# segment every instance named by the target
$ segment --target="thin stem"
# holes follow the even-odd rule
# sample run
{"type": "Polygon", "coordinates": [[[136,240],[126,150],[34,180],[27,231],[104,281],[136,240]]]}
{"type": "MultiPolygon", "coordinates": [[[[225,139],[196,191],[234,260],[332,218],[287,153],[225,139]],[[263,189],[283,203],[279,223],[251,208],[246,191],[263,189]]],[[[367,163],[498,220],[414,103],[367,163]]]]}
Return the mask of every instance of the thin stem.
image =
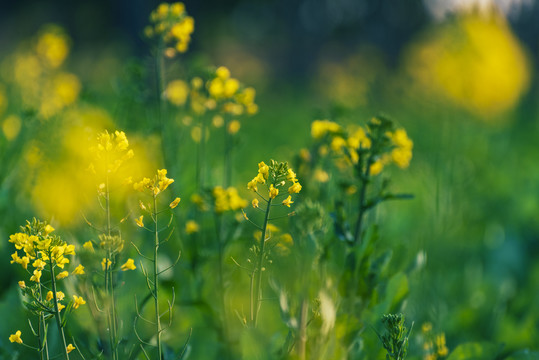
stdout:
{"type": "Polygon", "coordinates": [[[227,188],[231,182],[231,170],[232,166],[231,159],[231,152],[232,148],[231,139],[231,134],[229,134],[228,129],[229,120],[227,114],[224,117],[224,127],[223,125],[224,131],[224,169],[223,180],[224,188],[227,188]]]}
{"type": "MultiPolygon", "coordinates": [[[[46,326],[44,314],[41,310],[39,317],[38,330],[38,338],[40,355],[42,360],[49,360],[48,347],[46,332],[46,326]],[[43,339],[41,338],[43,334],[43,339]]],[[[42,287],[39,283],[39,297],[42,302],[42,298],[43,300],[42,293],[42,287]]]]}
{"type": "MultiPolygon", "coordinates": [[[[256,277],[254,303],[254,307],[251,308],[251,327],[256,328],[257,324],[258,314],[260,307],[261,302],[262,278],[263,261],[264,261],[265,240],[269,216],[270,215],[271,203],[273,199],[269,197],[268,202],[266,210],[262,229],[262,233],[260,241],[260,251],[255,272],[256,277]]],[[[251,291],[251,305],[253,305],[253,294],[251,291]]]]}
{"type": "Polygon", "coordinates": [[[367,159],[367,161],[364,174],[362,172],[361,167],[361,162],[358,162],[359,172],[361,175],[361,185],[360,194],[358,202],[358,217],[355,228],[353,242],[354,245],[361,242],[361,236],[362,224],[366,210],[365,207],[365,202],[367,189],[369,182],[370,168],[373,162],[373,157],[371,153],[367,159]]]}
{"type": "MultiPolygon", "coordinates": [[[[112,264],[109,267],[109,260],[112,262],[112,254],[109,248],[105,262],[105,289],[110,297],[110,303],[107,309],[107,319],[109,330],[109,340],[113,360],[118,360],[117,337],[117,325],[114,289],[114,281],[111,269],[112,264]]],[[[109,177],[107,172],[106,176],[105,197],[105,207],[107,222],[107,227],[106,232],[110,239],[112,231],[110,203],[110,198],[109,177]]],[[[107,169],[108,167],[108,157],[107,159],[107,169]]]]}
{"type": "Polygon", "coordinates": [[[223,222],[223,217],[219,214],[215,214],[216,231],[218,246],[218,276],[220,296],[222,311],[221,315],[222,327],[222,333],[225,344],[228,342],[228,336],[226,326],[226,321],[227,317],[226,310],[225,294],[224,277],[223,261],[224,257],[224,241],[227,240],[223,238],[223,232],[222,228],[223,222]]]}
{"type": "Polygon", "coordinates": [[[155,228],[155,235],[154,256],[153,260],[154,270],[154,289],[153,294],[154,298],[155,308],[157,339],[157,360],[162,360],[161,341],[161,327],[159,306],[158,297],[159,284],[158,281],[158,270],[157,265],[158,261],[157,257],[159,245],[158,225],[157,216],[157,196],[153,194],[153,216],[155,228]]]}
{"type": "Polygon", "coordinates": [[[201,135],[200,140],[198,144],[197,169],[196,177],[197,191],[201,191],[204,187],[205,175],[206,139],[206,129],[207,125],[206,117],[202,115],[201,120],[201,135]]]}
{"type": "Polygon", "coordinates": [[[48,255],[49,259],[49,263],[51,276],[51,283],[52,287],[53,299],[55,313],[54,313],[58,329],[62,343],[64,359],[69,360],[69,356],[67,350],[67,346],[66,342],[59,309],[58,308],[58,302],[56,292],[57,292],[56,287],[56,281],[54,268],[51,251],[48,255]]]}

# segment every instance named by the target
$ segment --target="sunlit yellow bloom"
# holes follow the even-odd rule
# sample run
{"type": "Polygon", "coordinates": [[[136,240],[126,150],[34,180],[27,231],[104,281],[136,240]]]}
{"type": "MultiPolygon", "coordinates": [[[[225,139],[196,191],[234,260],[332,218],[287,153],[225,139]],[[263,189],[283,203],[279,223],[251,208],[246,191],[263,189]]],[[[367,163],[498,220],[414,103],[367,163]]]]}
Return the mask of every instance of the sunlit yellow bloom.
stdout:
{"type": "Polygon", "coordinates": [[[45,227],[44,232],[45,230],[45,236],[49,234],[54,231],[56,230],[49,224],[48,223],[45,227]]]}
{"type": "Polygon", "coordinates": [[[135,264],[133,259],[129,258],[121,267],[121,270],[124,271],[131,270],[135,270],[136,268],[135,264]]]}
{"type": "Polygon", "coordinates": [[[58,310],[59,312],[65,308],[65,305],[64,305],[60,303],[58,303],[57,306],[58,306],[58,310]]]}
{"type": "Polygon", "coordinates": [[[54,296],[52,291],[48,291],[45,299],[46,301],[50,301],[52,300],[54,296]]]}
{"type": "Polygon", "coordinates": [[[234,95],[237,91],[239,89],[240,85],[239,81],[237,79],[229,78],[231,79],[227,79],[224,83],[223,94],[226,97],[230,97],[234,95]]]}
{"type": "Polygon", "coordinates": [[[289,168],[287,172],[287,174],[286,178],[288,181],[295,182],[297,181],[296,177],[296,173],[291,169],[289,168]]]}
{"type": "Polygon", "coordinates": [[[56,279],[60,280],[61,279],[66,278],[69,274],[69,272],[67,271],[63,271],[59,273],[56,277],[56,279]]]}
{"type": "Polygon", "coordinates": [[[34,270],[32,277],[31,276],[30,281],[33,281],[38,283],[40,282],[40,278],[42,274],[43,273],[39,270],[34,270]]]}
{"type": "Polygon", "coordinates": [[[271,184],[269,190],[269,196],[272,200],[273,199],[278,195],[279,191],[277,188],[275,188],[273,184],[271,184]]]}
{"type": "Polygon", "coordinates": [[[94,252],[93,243],[90,241],[88,241],[83,244],[83,248],[89,251],[94,252]]]}
{"type": "Polygon", "coordinates": [[[191,234],[199,231],[200,227],[198,223],[197,224],[194,220],[190,220],[186,222],[185,231],[187,234],[191,234]]]}
{"type": "Polygon", "coordinates": [[[73,295],[74,302],[73,304],[73,308],[76,309],[81,305],[87,304],[86,303],[86,302],[83,298],[76,295],[73,295]]]}
{"type": "Polygon", "coordinates": [[[65,296],[65,294],[61,291],[57,291],[56,294],[57,301],[61,301],[64,300],[65,296]]]}
{"type": "Polygon", "coordinates": [[[255,199],[252,200],[252,204],[253,208],[258,208],[259,206],[259,200],[255,198],[255,199]]]}
{"type": "Polygon", "coordinates": [[[178,16],[184,13],[185,9],[184,3],[178,2],[170,5],[170,12],[174,15],[178,16]]]}
{"type": "Polygon", "coordinates": [[[21,331],[17,330],[15,334],[11,334],[9,337],[9,339],[11,343],[15,342],[20,344],[24,343],[23,342],[21,338],[21,331]]]}
{"type": "Polygon", "coordinates": [[[104,258],[103,258],[101,263],[103,271],[107,270],[108,268],[110,271],[110,267],[112,263],[110,259],[104,258]]]}
{"type": "Polygon", "coordinates": [[[290,186],[288,190],[289,194],[298,193],[301,191],[302,187],[300,183],[298,182],[294,182],[292,186],[290,186]]]}
{"type": "Polygon", "coordinates": [[[255,178],[253,180],[257,182],[258,183],[262,184],[266,182],[265,178],[263,174],[259,172],[255,178]]]}
{"type": "Polygon", "coordinates": [[[173,202],[169,203],[171,204],[169,205],[171,209],[173,209],[180,203],[181,199],[182,198],[176,197],[178,198],[175,198],[173,202]]]}
{"type": "Polygon", "coordinates": [[[290,203],[291,204],[294,202],[291,200],[291,196],[289,195],[286,199],[282,201],[282,204],[288,207],[290,207],[290,203]]]}
{"type": "Polygon", "coordinates": [[[75,275],[80,275],[85,274],[84,267],[84,266],[80,264],[73,270],[72,274],[75,275]]]}
{"type": "Polygon", "coordinates": [[[25,282],[23,281],[19,281],[18,284],[21,289],[25,289],[26,287],[25,282]]]}
{"type": "Polygon", "coordinates": [[[77,349],[70,343],[66,348],[67,353],[69,353],[74,350],[77,349]]]}

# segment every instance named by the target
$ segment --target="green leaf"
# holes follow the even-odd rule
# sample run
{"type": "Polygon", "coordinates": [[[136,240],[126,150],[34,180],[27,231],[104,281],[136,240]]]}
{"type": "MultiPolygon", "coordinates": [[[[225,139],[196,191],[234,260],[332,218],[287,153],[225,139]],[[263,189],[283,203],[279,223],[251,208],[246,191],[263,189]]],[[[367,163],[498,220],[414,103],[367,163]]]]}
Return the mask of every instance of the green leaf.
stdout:
{"type": "Polygon", "coordinates": [[[503,345],[490,343],[464,343],[466,344],[459,345],[450,355],[446,360],[490,360],[495,359],[502,349],[503,345]]]}

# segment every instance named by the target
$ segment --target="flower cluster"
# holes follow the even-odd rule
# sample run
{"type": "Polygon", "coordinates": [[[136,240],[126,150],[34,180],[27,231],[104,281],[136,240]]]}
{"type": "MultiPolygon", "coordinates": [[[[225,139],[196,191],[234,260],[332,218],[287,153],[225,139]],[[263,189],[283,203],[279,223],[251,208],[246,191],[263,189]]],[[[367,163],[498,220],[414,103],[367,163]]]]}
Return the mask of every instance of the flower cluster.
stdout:
{"type": "Polygon", "coordinates": [[[154,37],[158,37],[163,41],[166,46],[165,53],[168,57],[173,57],[177,53],[185,53],[191,40],[191,35],[194,30],[194,19],[186,14],[184,3],[177,2],[172,4],[162,3],[150,14],[150,21],[152,25],[147,26],[144,30],[146,36],[150,38],[154,37]]]}
{"type": "Polygon", "coordinates": [[[424,339],[423,346],[424,353],[423,360],[435,360],[447,357],[449,353],[446,343],[445,334],[442,332],[437,334],[433,333],[432,328],[432,324],[428,322],[422,325],[422,335],[424,339]]]}
{"type": "Polygon", "coordinates": [[[382,118],[372,118],[365,128],[354,124],[346,129],[334,122],[327,120],[315,120],[311,126],[311,136],[322,144],[319,149],[320,155],[324,155],[331,151],[339,160],[346,159],[345,163],[357,165],[361,156],[367,155],[372,157],[369,171],[371,175],[379,175],[385,166],[393,162],[402,169],[408,168],[412,156],[413,142],[409,138],[405,130],[401,128],[394,128],[392,121],[382,118]]]}
{"type": "Polygon", "coordinates": [[[214,199],[214,206],[216,213],[222,213],[230,210],[235,211],[239,210],[247,206],[247,200],[240,197],[236,188],[232,187],[225,189],[220,186],[216,186],[212,191],[212,195],[214,199]]]}
{"type": "Polygon", "coordinates": [[[90,171],[96,174],[96,165],[99,169],[103,168],[109,174],[116,172],[125,161],[133,158],[134,154],[133,150],[129,148],[129,143],[125,133],[117,130],[113,133],[109,134],[107,130],[97,135],[97,145],[90,148],[90,152],[94,153],[95,163],[90,163],[90,171]]]}
{"type": "Polygon", "coordinates": [[[133,183],[133,188],[137,191],[142,192],[146,190],[155,196],[156,196],[167,188],[171,184],[175,181],[167,177],[167,169],[162,169],[157,171],[157,175],[152,179],[144,177],[141,181],[133,183]]]}
{"type": "MultiPolygon", "coordinates": [[[[46,314],[58,314],[67,307],[69,311],[87,303],[82,297],[73,294],[73,299],[67,305],[62,303],[66,296],[62,291],[56,290],[56,281],[68,277],[69,273],[65,268],[70,262],[69,257],[75,255],[75,246],[68,244],[52,233],[56,230],[50,225],[35,219],[31,222],[27,221],[26,225],[21,227],[21,231],[10,236],[9,241],[14,244],[16,251],[11,255],[12,263],[20,264],[30,277],[31,284],[27,285],[25,281],[19,281],[19,286],[26,299],[25,306],[33,313],[39,316],[46,314]],[[42,279],[43,272],[51,273],[50,279],[42,279]],[[62,270],[57,273],[56,268],[62,270]],[[52,291],[48,290],[50,284],[52,291]],[[33,269],[29,269],[29,264],[33,269]]],[[[21,332],[17,332],[9,337],[10,342],[22,343],[21,332]]],[[[72,271],[72,275],[81,275],[85,274],[84,267],[80,264],[72,271]]]]}
{"type": "Polygon", "coordinates": [[[229,69],[223,66],[217,68],[213,77],[206,84],[208,92],[211,98],[218,102],[223,101],[222,112],[237,116],[246,113],[250,115],[256,114],[258,110],[258,106],[254,102],[256,93],[255,89],[251,87],[241,89],[241,83],[236,79],[231,77],[229,69]]]}
{"type": "Polygon", "coordinates": [[[13,68],[11,72],[14,82],[20,91],[21,101],[29,108],[36,111],[42,119],[47,119],[56,115],[77,100],[81,87],[79,79],[75,75],[60,70],[69,53],[69,40],[62,28],[54,25],[47,25],[41,32],[35,41],[35,46],[32,51],[16,54],[13,61],[13,68]]]}
{"type": "MultiPolygon", "coordinates": [[[[258,185],[262,184],[266,184],[268,191],[268,198],[271,200],[275,199],[279,194],[279,189],[288,185],[288,196],[282,202],[283,205],[289,207],[292,202],[291,194],[296,194],[301,191],[302,187],[297,179],[294,171],[288,167],[288,163],[284,162],[278,163],[272,159],[269,166],[262,162],[258,163],[258,174],[247,184],[247,188],[257,193],[263,200],[268,201],[265,197],[260,194],[258,190],[258,185]]],[[[254,199],[252,203],[253,207],[257,208],[259,207],[259,203],[258,199],[254,199]]]]}

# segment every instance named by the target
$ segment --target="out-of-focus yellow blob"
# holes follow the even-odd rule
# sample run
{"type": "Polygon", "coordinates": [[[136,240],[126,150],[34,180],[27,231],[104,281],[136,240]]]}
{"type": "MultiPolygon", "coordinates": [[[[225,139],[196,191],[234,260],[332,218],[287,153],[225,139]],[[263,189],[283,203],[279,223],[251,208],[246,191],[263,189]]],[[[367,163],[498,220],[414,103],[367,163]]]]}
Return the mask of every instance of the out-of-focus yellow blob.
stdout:
{"type": "Polygon", "coordinates": [[[14,115],[10,115],[3,121],[2,126],[2,131],[7,140],[11,141],[12,140],[19,134],[21,127],[21,120],[18,116],[14,115]]]}
{"type": "Polygon", "coordinates": [[[527,56],[522,46],[503,17],[495,13],[480,16],[475,14],[464,15],[429,32],[423,39],[412,45],[407,56],[406,65],[408,71],[421,87],[428,92],[433,91],[486,119],[490,116],[499,114],[512,108],[529,87],[531,69],[527,56]]]}
{"type": "Polygon", "coordinates": [[[49,25],[38,39],[36,50],[38,54],[50,67],[55,68],[59,67],[65,60],[69,53],[68,38],[60,27],[53,25],[49,25]]]}

